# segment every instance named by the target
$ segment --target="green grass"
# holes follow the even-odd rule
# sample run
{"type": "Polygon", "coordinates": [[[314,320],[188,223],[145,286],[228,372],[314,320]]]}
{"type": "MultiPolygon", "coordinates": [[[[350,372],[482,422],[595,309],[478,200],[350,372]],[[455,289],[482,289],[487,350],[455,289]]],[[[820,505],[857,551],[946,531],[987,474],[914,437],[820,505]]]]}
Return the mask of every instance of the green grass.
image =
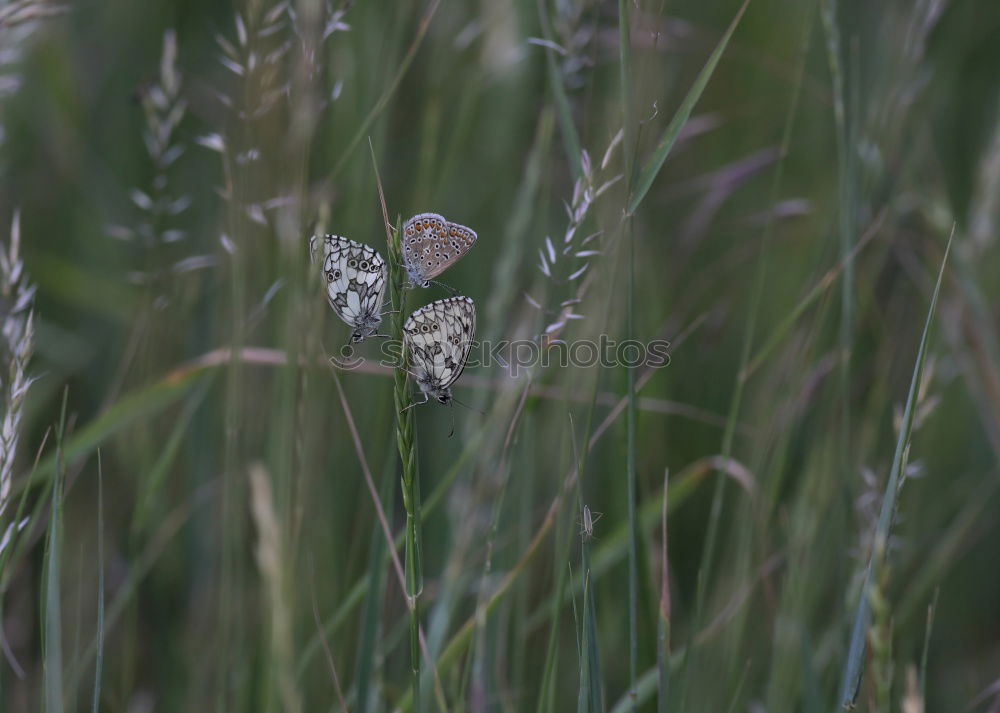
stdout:
{"type": "MultiPolygon", "coordinates": [[[[24,408],[2,434],[13,477],[0,513],[0,710],[128,711],[447,711],[451,713],[757,711],[896,711],[920,697],[926,710],[990,711],[1000,635],[996,620],[1000,437],[1000,257],[998,246],[1000,8],[988,0],[837,2],[604,0],[320,2],[221,4],[90,4],[52,15],[49,3],[0,4],[2,95],[0,99],[0,226],[17,211],[29,303],[4,287],[1,323],[32,310],[35,341],[24,408]],[[478,243],[440,279],[477,303],[478,338],[529,340],[550,357],[581,340],[670,340],[668,366],[625,365],[469,366],[455,385],[455,411],[433,402],[412,408],[413,380],[380,365],[382,340],[355,345],[363,368],[332,370],[350,331],[328,307],[307,237],[332,232],[375,246],[392,266],[383,330],[397,335],[409,312],[447,293],[440,287],[405,289],[397,241],[401,220],[429,210],[476,229],[478,243]],[[591,538],[580,535],[583,507],[602,513],[591,538]]],[[[0,341],[0,374],[11,374],[10,329],[0,341]]]]}

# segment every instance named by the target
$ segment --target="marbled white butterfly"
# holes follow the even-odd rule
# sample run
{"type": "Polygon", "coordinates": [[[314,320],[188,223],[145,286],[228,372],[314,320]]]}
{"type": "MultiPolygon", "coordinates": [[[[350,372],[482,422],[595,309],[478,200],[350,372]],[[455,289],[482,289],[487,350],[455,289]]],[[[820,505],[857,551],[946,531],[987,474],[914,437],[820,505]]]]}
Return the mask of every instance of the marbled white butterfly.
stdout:
{"type": "MultiPolygon", "coordinates": [[[[323,239],[323,253],[322,272],[327,284],[327,299],[336,314],[353,329],[351,342],[360,342],[371,336],[384,336],[376,334],[382,315],[382,306],[387,276],[386,264],[377,251],[370,247],[338,235],[326,235],[323,239]]],[[[310,247],[315,255],[317,237],[310,239],[310,247]]]]}
{"type": "Polygon", "coordinates": [[[473,301],[469,297],[457,296],[435,301],[413,312],[403,325],[403,335],[409,357],[411,372],[424,398],[420,403],[425,403],[432,397],[442,404],[447,404],[453,399],[450,387],[462,373],[472,345],[475,329],[475,309],[473,301]]]}

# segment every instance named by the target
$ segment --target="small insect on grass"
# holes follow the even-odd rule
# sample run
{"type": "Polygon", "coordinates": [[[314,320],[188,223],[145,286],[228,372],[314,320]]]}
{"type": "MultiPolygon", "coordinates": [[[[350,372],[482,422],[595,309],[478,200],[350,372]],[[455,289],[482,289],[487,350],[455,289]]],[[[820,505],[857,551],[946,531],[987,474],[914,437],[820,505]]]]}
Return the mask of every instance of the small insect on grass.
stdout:
{"type": "Polygon", "coordinates": [[[581,527],[580,534],[584,542],[596,539],[594,532],[594,525],[603,516],[603,512],[592,512],[588,505],[583,505],[582,517],[580,523],[581,527]]]}

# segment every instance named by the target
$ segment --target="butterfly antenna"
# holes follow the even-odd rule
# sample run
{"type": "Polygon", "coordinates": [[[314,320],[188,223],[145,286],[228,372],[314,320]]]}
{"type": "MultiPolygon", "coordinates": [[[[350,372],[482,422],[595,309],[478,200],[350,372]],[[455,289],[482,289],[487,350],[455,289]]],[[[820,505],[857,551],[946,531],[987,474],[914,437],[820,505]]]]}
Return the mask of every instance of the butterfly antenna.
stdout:
{"type": "Polygon", "coordinates": [[[478,413],[483,416],[486,415],[485,411],[482,411],[476,408],[470,406],[459,400],[453,396],[451,400],[452,402],[457,403],[465,408],[478,413]]]}
{"type": "Polygon", "coordinates": [[[436,280],[432,280],[431,283],[445,289],[449,292],[451,296],[458,296],[459,292],[454,288],[442,282],[436,280]]]}
{"type": "Polygon", "coordinates": [[[451,438],[454,434],[455,429],[455,425],[454,406],[452,401],[449,400],[451,425],[449,435],[448,433],[448,438],[451,438]]]}

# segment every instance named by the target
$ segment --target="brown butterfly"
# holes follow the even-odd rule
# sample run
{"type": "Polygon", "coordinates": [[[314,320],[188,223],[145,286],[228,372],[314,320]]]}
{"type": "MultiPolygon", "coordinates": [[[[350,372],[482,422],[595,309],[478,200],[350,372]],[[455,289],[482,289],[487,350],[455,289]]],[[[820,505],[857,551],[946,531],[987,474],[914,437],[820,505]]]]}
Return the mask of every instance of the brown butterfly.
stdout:
{"type": "Polygon", "coordinates": [[[411,281],[423,287],[428,287],[432,279],[444,271],[464,255],[470,249],[477,239],[476,233],[468,227],[449,222],[440,215],[432,213],[423,213],[412,217],[404,223],[402,243],[404,262],[411,281]]]}

